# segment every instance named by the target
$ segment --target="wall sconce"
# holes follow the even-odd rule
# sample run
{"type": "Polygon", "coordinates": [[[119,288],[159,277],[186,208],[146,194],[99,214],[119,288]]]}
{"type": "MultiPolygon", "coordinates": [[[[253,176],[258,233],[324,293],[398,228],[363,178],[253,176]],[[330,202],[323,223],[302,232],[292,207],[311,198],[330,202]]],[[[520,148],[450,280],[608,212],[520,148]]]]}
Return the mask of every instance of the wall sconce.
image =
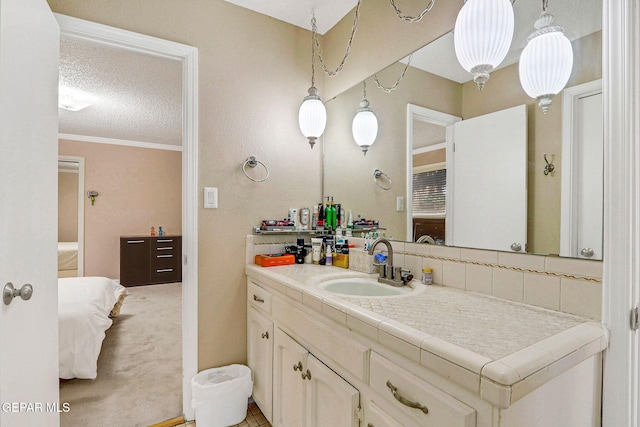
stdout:
{"type": "Polygon", "coordinates": [[[97,191],[88,191],[87,194],[88,197],[91,201],[91,205],[93,206],[96,198],[99,194],[97,191]]]}

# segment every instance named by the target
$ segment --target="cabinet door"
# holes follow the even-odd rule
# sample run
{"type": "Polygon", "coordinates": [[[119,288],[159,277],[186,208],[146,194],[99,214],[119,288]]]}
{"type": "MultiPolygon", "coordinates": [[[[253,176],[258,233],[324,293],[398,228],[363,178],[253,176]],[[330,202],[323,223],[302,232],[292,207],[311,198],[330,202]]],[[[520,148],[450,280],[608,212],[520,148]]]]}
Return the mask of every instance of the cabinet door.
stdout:
{"type": "Polygon", "coordinates": [[[273,426],[278,427],[302,427],[304,423],[305,381],[303,381],[302,374],[307,361],[308,351],[277,327],[274,332],[274,361],[273,394],[273,426]]]}
{"type": "Polygon", "coordinates": [[[123,286],[131,286],[150,283],[150,273],[149,269],[150,263],[150,239],[146,237],[122,237],[120,240],[120,281],[123,286]]]}
{"type": "Polygon", "coordinates": [[[359,421],[357,415],[359,411],[359,391],[312,355],[309,354],[304,372],[306,376],[306,427],[324,427],[329,426],[358,427],[359,421]]]}
{"type": "Polygon", "coordinates": [[[248,321],[247,325],[248,331],[248,340],[247,344],[248,350],[248,365],[252,370],[253,388],[252,397],[263,413],[267,420],[272,421],[272,379],[273,345],[273,324],[269,319],[259,314],[254,308],[248,307],[248,321]]]}
{"type": "Polygon", "coordinates": [[[368,407],[366,411],[365,424],[366,427],[404,427],[404,424],[401,423],[388,414],[374,403],[373,401],[370,401],[368,407]]]}

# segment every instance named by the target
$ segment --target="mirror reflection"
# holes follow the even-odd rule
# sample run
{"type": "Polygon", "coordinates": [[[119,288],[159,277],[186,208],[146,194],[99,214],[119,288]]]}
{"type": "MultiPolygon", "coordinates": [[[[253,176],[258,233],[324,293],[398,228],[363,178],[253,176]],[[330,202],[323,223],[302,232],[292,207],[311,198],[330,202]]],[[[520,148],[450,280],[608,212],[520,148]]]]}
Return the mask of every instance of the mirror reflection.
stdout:
{"type": "Polygon", "coordinates": [[[527,96],[520,84],[517,61],[540,11],[537,2],[517,1],[514,6],[516,27],[511,51],[499,69],[493,71],[483,91],[479,91],[472,75],[461,68],[455,56],[452,31],[408,57],[366,79],[366,98],[378,119],[378,136],[365,155],[352,138],[351,123],[363,97],[363,85],[359,84],[327,102],[327,126],[324,136],[324,196],[331,196],[356,217],[378,220],[386,236],[393,239],[508,251],[517,251],[595,259],[601,259],[602,235],[602,101],[601,94],[602,54],[601,43],[602,1],[593,0],[577,14],[569,2],[556,2],[548,8],[571,41],[574,56],[573,71],[564,91],[553,97],[552,104],[545,115],[538,106],[538,101],[527,96]],[[375,170],[384,171],[393,184],[386,190],[375,183],[375,170]],[[394,91],[387,93],[379,88],[394,86],[406,68],[406,72],[394,91]]]}

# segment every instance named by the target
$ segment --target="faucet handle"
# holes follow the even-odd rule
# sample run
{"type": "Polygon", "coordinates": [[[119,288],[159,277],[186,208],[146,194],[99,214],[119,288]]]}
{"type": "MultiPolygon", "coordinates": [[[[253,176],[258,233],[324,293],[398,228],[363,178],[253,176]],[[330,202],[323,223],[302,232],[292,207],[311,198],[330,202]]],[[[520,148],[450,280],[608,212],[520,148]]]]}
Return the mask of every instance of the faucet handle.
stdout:
{"type": "Polygon", "coordinates": [[[409,269],[402,269],[401,272],[401,278],[402,280],[405,284],[411,281],[415,277],[411,273],[409,269]]]}

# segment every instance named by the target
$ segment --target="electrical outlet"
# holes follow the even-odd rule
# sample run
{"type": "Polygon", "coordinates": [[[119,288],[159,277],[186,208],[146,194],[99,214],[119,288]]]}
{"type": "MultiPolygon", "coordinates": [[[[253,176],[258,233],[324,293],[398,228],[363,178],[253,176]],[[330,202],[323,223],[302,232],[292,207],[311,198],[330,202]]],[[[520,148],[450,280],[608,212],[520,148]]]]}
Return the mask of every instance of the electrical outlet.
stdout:
{"type": "Polygon", "coordinates": [[[397,196],[396,211],[398,212],[402,212],[404,209],[404,198],[400,196],[398,198],[397,196]]]}

